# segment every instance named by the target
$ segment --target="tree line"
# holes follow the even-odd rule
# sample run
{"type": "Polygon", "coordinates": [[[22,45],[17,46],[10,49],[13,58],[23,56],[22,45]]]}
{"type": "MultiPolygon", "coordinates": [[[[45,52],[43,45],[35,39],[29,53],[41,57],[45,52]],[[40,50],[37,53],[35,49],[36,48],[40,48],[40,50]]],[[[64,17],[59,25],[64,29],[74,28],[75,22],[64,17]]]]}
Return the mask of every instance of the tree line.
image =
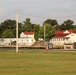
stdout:
{"type": "MultiPolygon", "coordinates": [[[[36,41],[38,41],[39,38],[43,38],[44,40],[44,24],[45,26],[45,40],[48,41],[54,36],[54,32],[58,30],[62,30],[60,31],[64,30],[68,30],[73,29],[75,32],[76,30],[76,25],[73,24],[75,23],[71,20],[68,20],[64,21],[60,26],[57,21],[58,20],[53,19],[52,21],[52,19],[48,19],[43,22],[43,25],[36,24],[32,24],[30,20],[30,18],[26,18],[25,22],[24,20],[23,23],[19,22],[18,25],[18,35],[19,33],[18,37],[20,37],[20,33],[25,31],[26,32],[34,32],[34,36],[36,41]]],[[[16,36],[16,21],[15,20],[7,19],[3,22],[1,22],[0,27],[0,38],[15,38],[16,36]]]]}

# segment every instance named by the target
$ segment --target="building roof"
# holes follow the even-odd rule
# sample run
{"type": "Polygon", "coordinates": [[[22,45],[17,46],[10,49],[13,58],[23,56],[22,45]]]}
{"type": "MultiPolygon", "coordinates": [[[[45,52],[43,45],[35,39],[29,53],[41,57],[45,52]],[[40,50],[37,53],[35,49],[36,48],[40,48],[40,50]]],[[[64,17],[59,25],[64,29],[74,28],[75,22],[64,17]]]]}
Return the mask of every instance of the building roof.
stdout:
{"type": "Polygon", "coordinates": [[[35,33],[33,32],[22,32],[26,35],[33,35],[35,33]]]}
{"type": "Polygon", "coordinates": [[[55,36],[53,37],[64,37],[72,33],[74,33],[74,30],[67,30],[65,31],[57,31],[55,32],[55,36]]]}
{"type": "Polygon", "coordinates": [[[58,35],[63,34],[63,31],[57,31],[56,30],[55,35],[58,35]]]}
{"type": "Polygon", "coordinates": [[[58,35],[53,36],[55,37],[64,37],[68,35],[69,34],[60,34],[58,35]]]}
{"type": "Polygon", "coordinates": [[[67,30],[71,33],[75,33],[75,31],[73,30],[67,30]]]}

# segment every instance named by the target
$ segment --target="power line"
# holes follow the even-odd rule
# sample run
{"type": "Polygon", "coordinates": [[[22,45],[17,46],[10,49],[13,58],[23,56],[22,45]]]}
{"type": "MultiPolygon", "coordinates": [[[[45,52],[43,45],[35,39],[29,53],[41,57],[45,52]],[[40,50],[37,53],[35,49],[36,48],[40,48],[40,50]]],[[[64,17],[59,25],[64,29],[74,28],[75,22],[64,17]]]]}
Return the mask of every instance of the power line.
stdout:
{"type": "Polygon", "coordinates": [[[18,12],[24,15],[29,16],[40,18],[46,18],[48,17],[37,16],[25,13],[21,12],[18,12]]]}
{"type": "Polygon", "coordinates": [[[54,17],[50,17],[38,16],[29,14],[22,12],[18,12],[24,15],[29,16],[40,18],[66,18],[71,17],[75,17],[76,15],[70,15],[66,16],[54,17]]]}
{"type": "Polygon", "coordinates": [[[75,17],[76,15],[70,15],[66,16],[56,17],[53,18],[64,18],[71,17],[75,17]]]}
{"type": "Polygon", "coordinates": [[[14,10],[13,12],[9,14],[2,18],[0,18],[0,20],[2,20],[8,17],[13,14],[14,10]]]}
{"type": "MultiPolygon", "coordinates": [[[[41,16],[33,15],[22,12],[19,11],[19,13],[20,13],[26,16],[30,16],[38,18],[62,18],[75,17],[76,15],[76,14],[74,15],[63,16],[57,17],[53,16],[55,17],[51,17],[41,16]]],[[[2,18],[0,18],[0,20],[2,20],[8,17],[14,13],[16,11],[13,11],[13,12],[9,14],[2,18]]]]}

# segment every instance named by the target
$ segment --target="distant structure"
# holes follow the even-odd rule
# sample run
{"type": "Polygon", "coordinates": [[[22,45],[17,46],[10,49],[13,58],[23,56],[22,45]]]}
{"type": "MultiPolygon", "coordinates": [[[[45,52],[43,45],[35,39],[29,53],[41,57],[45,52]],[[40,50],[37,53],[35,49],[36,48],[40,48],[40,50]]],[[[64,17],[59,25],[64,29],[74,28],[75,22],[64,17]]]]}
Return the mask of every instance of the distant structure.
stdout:
{"type": "Polygon", "coordinates": [[[53,44],[53,48],[60,48],[69,49],[73,49],[75,45],[76,39],[75,40],[76,36],[76,32],[75,34],[74,30],[67,30],[65,31],[57,31],[55,32],[55,36],[50,40],[50,44],[51,42],[53,44]]]}
{"type": "MultiPolygon", "coordinates": [[[[34,36],[34,32],[23,32],[20,34],[20,38],[18,38],[18,45],[21,46],[22,45],[27,46],[27,47],[32,45],[35,41],[34,36]]],[[[16,38],[0,38],[0,45],[6,46],[9,45],[15,45],[16,43],[16,38]]]]}

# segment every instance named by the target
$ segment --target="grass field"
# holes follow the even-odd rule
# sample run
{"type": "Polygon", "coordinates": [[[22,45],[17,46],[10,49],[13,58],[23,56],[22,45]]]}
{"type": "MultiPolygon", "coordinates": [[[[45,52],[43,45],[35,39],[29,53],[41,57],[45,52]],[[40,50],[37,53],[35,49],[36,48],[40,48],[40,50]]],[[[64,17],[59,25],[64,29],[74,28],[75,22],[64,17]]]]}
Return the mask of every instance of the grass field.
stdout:
{"type": "Polygon", "coordinates": [[[76,75],[76,51],[75,53],[73,52],[52,52],[38,51],[39,52],[35,51],[27,51],[16,53],[14,52],[16,51],[10,50],[12,51],[7,50],[6,52],[6,50],[4,51],[0,50],[0,75],[76,75]]]}

